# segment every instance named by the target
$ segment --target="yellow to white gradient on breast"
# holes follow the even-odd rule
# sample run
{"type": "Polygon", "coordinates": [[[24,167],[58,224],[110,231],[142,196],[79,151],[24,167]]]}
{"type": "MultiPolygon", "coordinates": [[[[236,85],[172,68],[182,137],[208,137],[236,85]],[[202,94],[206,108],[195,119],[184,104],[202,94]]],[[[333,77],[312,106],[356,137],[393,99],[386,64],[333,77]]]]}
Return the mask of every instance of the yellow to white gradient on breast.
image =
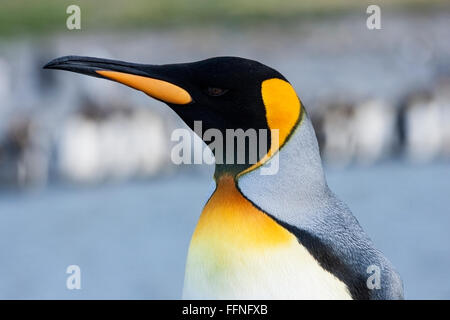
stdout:
{"type": "Polygon", "coordinates": [[[350,295],[345,284],[329,272],[323,269],[306,248],[301,245],[295,236],[245,198],[236,186],[234,178],[230,176],[221,176],[215,191],[203,210],[190,244],[186,268],[184,291],[184,299],[281,299],[351,299],[350,295]]]}

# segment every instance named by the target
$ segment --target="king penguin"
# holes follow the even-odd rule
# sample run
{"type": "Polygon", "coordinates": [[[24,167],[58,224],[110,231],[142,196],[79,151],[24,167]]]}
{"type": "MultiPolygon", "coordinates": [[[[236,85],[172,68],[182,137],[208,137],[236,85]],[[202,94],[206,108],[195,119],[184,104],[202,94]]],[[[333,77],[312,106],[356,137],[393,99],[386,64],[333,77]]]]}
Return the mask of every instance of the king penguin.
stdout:
{"type": "Polygon", "coordinates": [[[214,186],[201,214],[190,243],[186,265],[183,298],[190,299],[403,299],[403,287],[401,279],[385,256],[375,247],[347,206],[330,191],[325,179],[314,129],[304,107],[291,84],[277,71],[256,61],[237,57],[218,57],[196,62],[160,65],[141,64],[89,57],[67,56],[50,61],[44,68],[66,70],[122,83],[165,103],[193,130],[195,121],[201,121],[203,131],[210,129],[218,130],[225,136],[227,130],[266,130],[270,134],[258,135],[258,141],[268,142],[268,148],[253,162],[247,161],[239,162],[217,161],[214,175],[214,186]],[[276,158],[277,164],[275,174],[263,174],[264,170],[270,170],[276,158]]]}

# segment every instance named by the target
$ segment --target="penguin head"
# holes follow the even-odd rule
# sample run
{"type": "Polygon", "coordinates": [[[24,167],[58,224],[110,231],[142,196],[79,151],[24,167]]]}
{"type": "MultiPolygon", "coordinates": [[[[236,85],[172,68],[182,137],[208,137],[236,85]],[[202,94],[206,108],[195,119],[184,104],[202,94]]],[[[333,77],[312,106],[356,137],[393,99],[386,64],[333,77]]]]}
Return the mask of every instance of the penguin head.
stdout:
{"type": "MultiPolygon", "coordinates": [[[[66,56],[50,61],[44,68],[71,71],[118,82],[141,91],[154,98],[165,103],[193,130],[196,122],[201,123],[201,138],[205,138],[203,133],[210,129],[217,129],[225,139],[228,132],[255,130],[256,142],[244,138],[244,150],[237,150],[235,142],[232,159],[224,159],[231,150],[227,150],[225,141],[223,142],[222,159],[217,159],[217,150],[213,149],[216,157],[216,169],[236,175],[261,164],[263,159],[269,157],[281,147],[295,128],[300,118],[301,104],[294,90],[287,80],[277,71],[259,62],[238,57],[217,57],[195,62],[159,65],[141,64],[98,58],[74,56],[66,56]],[[250,149],[256,147],[258,149],[256,161],[249,156],[250,149]],[[237,159],[239,152],[246,152],[243,163],[237,159]],[[265,151],[259,150],[257,146],[265,146],[265,151]],[[275,136],[273,130],[278,131],[275,136]]],[[[213,141],[203,139],[208,145],[213,141]]]]}

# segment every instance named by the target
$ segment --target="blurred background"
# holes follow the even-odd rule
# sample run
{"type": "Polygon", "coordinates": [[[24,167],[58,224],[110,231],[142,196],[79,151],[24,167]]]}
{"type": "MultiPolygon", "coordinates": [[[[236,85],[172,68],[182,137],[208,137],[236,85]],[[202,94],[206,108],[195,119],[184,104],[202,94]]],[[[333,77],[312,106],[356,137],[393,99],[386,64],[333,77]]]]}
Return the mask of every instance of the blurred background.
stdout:
{"type": "Polygon", "coordinates": [[[184,266],[189,240],[208,193],[213,167],[206,165],[173,165],[170,159],[172,129],[185,126],[167,107],[143,94],[115,83],[64,72],[42,70],[42,66],[51,59],[65,55],[84,55],[155,64],[194,61],[221,55],[235,55],[257,60],[277,69],[293,84],[312,118],[319,141],[330,187],[348,204],[367,233],[398,269],[404,281],[406,299],[450,299],[450,94],[450,3],[444,0],[346,1],[325,0],[305,1],[294,0],[162,1],[50,1],[0,0],[0,299],[181,298],[184,266]],[[66,267],[73,264],[81,267],[81,290],[67,290],[66,285],[66,267]],[[368,4],[378,4],[381,9],[381,30],[369,30],[366,26],[368,4]],[[81,8],[81,30],[68,30],[66,9],[73,3],[81,8]]]}

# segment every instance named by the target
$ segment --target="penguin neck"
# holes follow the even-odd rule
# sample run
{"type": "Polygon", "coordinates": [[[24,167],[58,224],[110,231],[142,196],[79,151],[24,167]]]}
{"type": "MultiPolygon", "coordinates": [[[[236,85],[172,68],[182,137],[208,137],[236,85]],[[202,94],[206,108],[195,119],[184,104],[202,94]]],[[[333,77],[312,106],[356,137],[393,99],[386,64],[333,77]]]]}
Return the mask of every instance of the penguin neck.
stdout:
{"type": "Polygon", "coordinates": [[[289,201],[294,200],[298,203],[300,197],[310,202],[315,199],[322,199],[330,193],[325,179],[316,136],[310,120],[305,111],[295,130],[278,152],[278,155],[274,156],[261,166],[249,172],[244,174],[238,178],[238,187],[245,196],[251,198],[257,197],[258,198],[272,199],[275,201],[289,201]],[[278,160],[278,169],[271,174],[264,174],[264,169],[268,172],[273,172],[267,169],[277,164],[273,162],[278,160]]]}

